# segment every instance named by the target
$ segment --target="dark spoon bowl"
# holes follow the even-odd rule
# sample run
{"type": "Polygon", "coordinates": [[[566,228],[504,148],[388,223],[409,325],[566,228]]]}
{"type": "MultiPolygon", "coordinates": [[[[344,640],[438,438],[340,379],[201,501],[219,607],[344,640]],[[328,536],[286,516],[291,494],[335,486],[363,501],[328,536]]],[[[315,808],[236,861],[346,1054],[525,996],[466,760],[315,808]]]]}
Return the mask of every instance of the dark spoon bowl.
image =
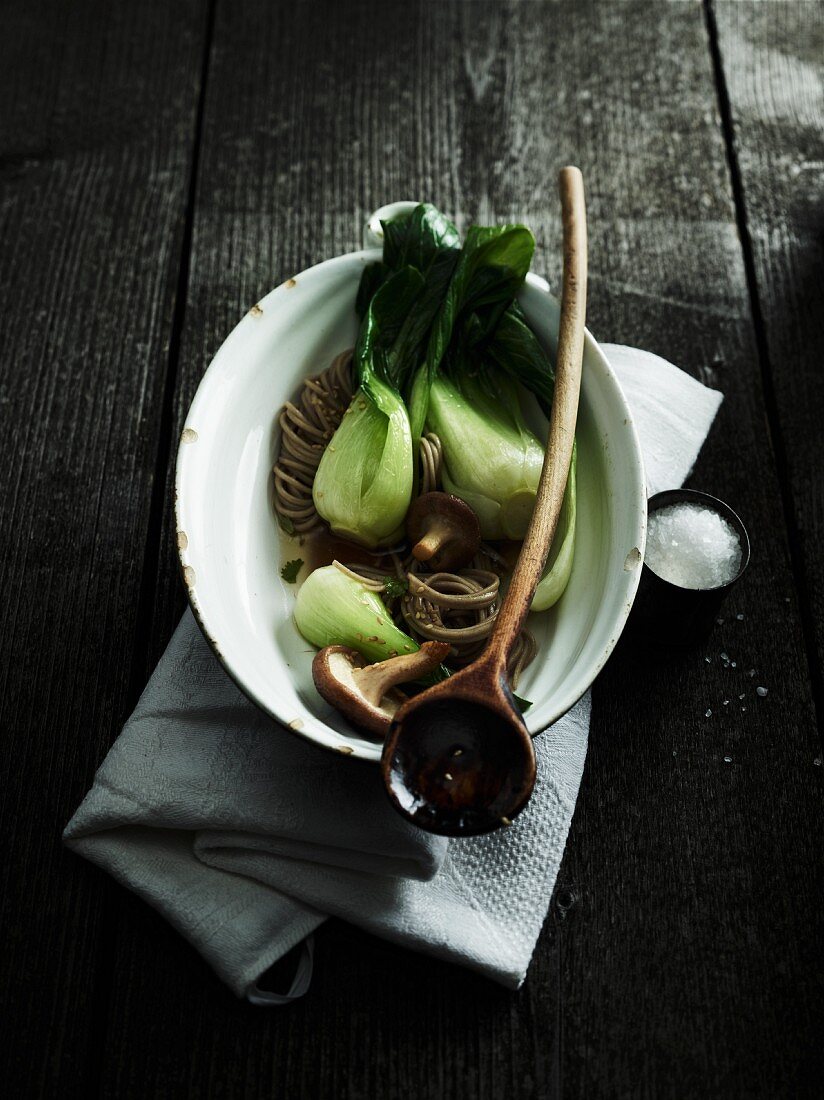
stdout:
{"type": "Polygon", "coordinates": [[[392,723],[383,762],[385,786],[398,812],[421,828],[446,836],[468,836],[486,833],[509,823],[528,801],[535,779],[535,760],[529,736],[523,722],[523,738],[513,737],[513,715],[507,703],[508,713],[501,713],[500,708],[467,699],[440,699],[436,697],[398,713],[401,721],[392,723]]]}

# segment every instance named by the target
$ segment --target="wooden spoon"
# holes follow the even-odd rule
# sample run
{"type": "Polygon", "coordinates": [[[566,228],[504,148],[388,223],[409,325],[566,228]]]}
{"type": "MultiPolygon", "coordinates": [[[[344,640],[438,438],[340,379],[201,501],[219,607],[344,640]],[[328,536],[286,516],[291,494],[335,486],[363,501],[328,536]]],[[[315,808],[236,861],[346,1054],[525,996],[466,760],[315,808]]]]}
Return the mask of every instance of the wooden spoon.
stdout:
{"type": "Polygon", "coordinates": [[[522,627],[544,567],[558,520],[572,453],[580,388],[585,318],[587,266],[586,222],[582,174],[576,167],[565,167],[560,172],[559,183],[563,220],[563,280],[555,384],[544,463],[530,524],[505,599],[486,648],[476,661],[443,682],[410,699],[395,713],[382,755],[382,775],[391,800],[402,815],[428,831],[452,837],[485,833],[510,822],[528,802],[535,782],[536,764],[532,741],[509,687],[506,659],[522,627]]]}

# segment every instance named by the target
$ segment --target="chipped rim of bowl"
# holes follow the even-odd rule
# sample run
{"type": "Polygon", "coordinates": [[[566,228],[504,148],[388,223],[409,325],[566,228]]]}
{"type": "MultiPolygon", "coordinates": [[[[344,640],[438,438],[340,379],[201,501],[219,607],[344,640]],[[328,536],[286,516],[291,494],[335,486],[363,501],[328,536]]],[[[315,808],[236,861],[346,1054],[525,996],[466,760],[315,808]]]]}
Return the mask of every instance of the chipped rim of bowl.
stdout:
{"type": "MultiPolygon", "coordinates": [[[[210,399],[209,391],[222,370],[232,345],[241,340],[264,312],[274,307],[297,283],[359,258],[363,262],[380,259],[381,251],[372,244],[379,238],[372,228],[380,209],[364,227],[364,243],[373,246],[324,260],[285,280],[250,308],[221,344],[203,375],[190,405],[178,444],[174,489],[175,531],[185,531],[185,494],[188,471],[195,460],[195,449],[188,445],[199,437],[193,424],[198,422],[199,409],[210,399]]],[[[240,667],[223,653],[214,635],[214,627],[198,601],[193,567],[188,560],[188,546],[176,538],[176,550],[181,577],[194,618],[214,654],[233,682],[252,703],[291,732],[327,750],[345,755],[339,734],[321,720],[316,721],[321,730],[291,725],[285,715],[278,714],[246,684],[240,667]]],[[[646,478],[640,444],[632,415],[617,377],[601,347],[589,331],[585,328],[585,348],[599,360],[600,367],[610,378],[620,407],[615,413],[623,418],[631,450],[630,461],[634,470],[635,522],[632,546],[637,549],[639,567],[645,550],[647,514],[646,478]]],[[[641,568],[626,569],[627,586],[621,609],[598,656],[581,675],[574,678],[569,688],[559,699],[549,717],[538,730],[530,731],[535,737],[565,715],[586,693],[605,665],[624,629],[632,607],[641,577],[641,568]]],[[[547,296],[552,297],[548,281],[530,271],[525,281],[547,296]]],[[[378,744],[376,756],[366,756],[350,748],[349,758],[375,764],[381,759],[378,744]]]]}

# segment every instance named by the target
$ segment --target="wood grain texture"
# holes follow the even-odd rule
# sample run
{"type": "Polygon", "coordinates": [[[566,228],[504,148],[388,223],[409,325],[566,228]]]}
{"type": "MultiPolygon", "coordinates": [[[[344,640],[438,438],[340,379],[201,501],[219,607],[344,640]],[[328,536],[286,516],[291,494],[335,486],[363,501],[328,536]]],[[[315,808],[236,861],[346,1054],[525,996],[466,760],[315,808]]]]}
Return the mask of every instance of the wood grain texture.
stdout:
{"type": "MultiPolygon", "coordinates": [[[[707,649],[676,661],[622,644],[598,684],[588,765],[555,897],[525,988],[515,997],[476,977],[330,922],[318,936],[316,982],[302,1003],[272,1014],[235,1002],[191,949],[153,912],[59,848],[58,836],[131,703],[131,694],[164,646],[182,605],[167,515],[157,576],[141,577],[146,546],[156,541],[149,505],[156,455],[175,449],[161,424],[207,19],[203,5],[6,5],[0,18],[0,260],[3,446],[0,505],[8,549],[3,557],[2,720],[8,762],[1,807],[9,852],[3,868],[4,994],[14,1005],[3,1032],[14,1096],[98,1091],[109,1096],[479,1097],[673,1097],[818,1095],[822,1076],[822,774],[798,607],[785,543],[780,490],[765,425],[765,400],[703,12],[700,3],[367,3],[216,3],[183,338],[174,403],[175,437],[203,369],[234,322],[277,281],[326,256],[358,246],[365,214],[391,198],[428,197],[460,221],[525,220],[538,234],[537,268],[559,284],[560,222],[551,182],[560,163],[579,162],[587,176],[590,223],[590,325],[599,337],[649,346],[727,394],[692,482],[731,501],[753,534],[754,560],[707,649]],[[138,627],[141,586],[155,609],[149,644],[138,627]]],[[[794,510],[804,588],[820,621],[820,577],[813,554],[821,507],[815,492],[817,361],[798,331],[818,340],[818,211],[817,4],[715,4],[753,246],[769,363],[767,402],[781,424],[783,491],[794,510]]]]}
{"type": "Polygon", "coordinates": [[[777,455],[785,473],[793,543],[801,573],[803,604],[816,667],[819,716],[824,705],[824,472],[820,439],[824,402],[824,313],[820,305],[824,299],[824,7],[818,3],[793,0],[781,4],[721,3],[713,5],[733,136],[733,153],[740,177],[744,234],[751,251],[757,323],[760,331],[777,455]]]}
{"type": "MultiPolygon", "coordinates": [[[[465,972],[406,953],[332,921],[319,934],[315,983],[307,998],[285,1012],[268,1014],[234,1002],[173,930],[124,894],[104,1067],[104,1094],[334,1097],[765,1096],[801,1094],[820,1072],[822,784],[808,674],[784,533],[779,487],[764,424],[764,402],[702,5],[592,4],[419,3],[274,5],[218,3],[206,106],[189,291],[176,408],[178,428],[205,365],[233,324],[269,287],[310,263],[358,245],[364,215],[390,198],[427,197],[466,222],[523,219],[538,234],[537,268],[558,284],[561,225],[549,180],[562,162],[580,163],[587,179],[590,229],[590,325],[598,336],[656,350],[725,392],[726,400],[691,483],[730,500],[754,534],[753,563],[706,650],[676,661],[621,646],[597,686],[589,762],[551,913],[524,989],[514,997],[465,972]],[[763,701],[753,691],[760,681],[771,691],[763,701]]],[[[152,657],[161,651],[181,606],[168,523],[162,551],[152,657]]]]}
{"type": "Polygon", "coordinates": [[[11,1010],[3,1013],[4,1086],[15,1096],[80,1094],[97,1072],[111,962],[108,908],[116,890],[102,876],[62,850],[59,836],[129,708],[137,612],[171,321],[177,283],[201,56],[203,6],[195,1],[171,7],[161,2],[141,5],[10,3],[0,13],[0,297],[2,308],[0,519],[5,551],[0,558],[3,624],[0,640],[0,723],[4,739],[2,912],[4,932],[0,988],[11,1010]]]}

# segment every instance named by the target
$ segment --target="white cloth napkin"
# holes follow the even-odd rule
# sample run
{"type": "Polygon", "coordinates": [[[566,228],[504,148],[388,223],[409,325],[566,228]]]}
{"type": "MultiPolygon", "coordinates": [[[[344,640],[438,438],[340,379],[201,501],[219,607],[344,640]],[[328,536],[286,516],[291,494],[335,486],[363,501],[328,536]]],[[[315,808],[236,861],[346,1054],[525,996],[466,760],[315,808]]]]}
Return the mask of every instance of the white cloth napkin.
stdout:
{"type": "MultiPolygon", "coordinates": [[[[306,990],[312,957],[306,954],[289,995],[279,996],[257,989],[259,975],[332,914],[397,943],[472,967],[514,990],[523,982],[549,903],[574,809],[585,760],[590,713],[589,693],[564,717],[537,738],[538,780],[529,806],[510,827],[485,837],[445,841],[409,826],[389,807],[376,766],[338,758],[300,739],[258,711],[225,675],[187,611],[132,715],[95,777],[94,785],[66,829],[64,839],[71,849],[95,862],[158,909],[196,947],[235,993],[258,1003],[281,1003],[306,990]]],[[[679,486],[689,473],[722,398],[662,359],[634,348],[602,345],[626,393],[641,440],[650,492],[679,486]]]]}

